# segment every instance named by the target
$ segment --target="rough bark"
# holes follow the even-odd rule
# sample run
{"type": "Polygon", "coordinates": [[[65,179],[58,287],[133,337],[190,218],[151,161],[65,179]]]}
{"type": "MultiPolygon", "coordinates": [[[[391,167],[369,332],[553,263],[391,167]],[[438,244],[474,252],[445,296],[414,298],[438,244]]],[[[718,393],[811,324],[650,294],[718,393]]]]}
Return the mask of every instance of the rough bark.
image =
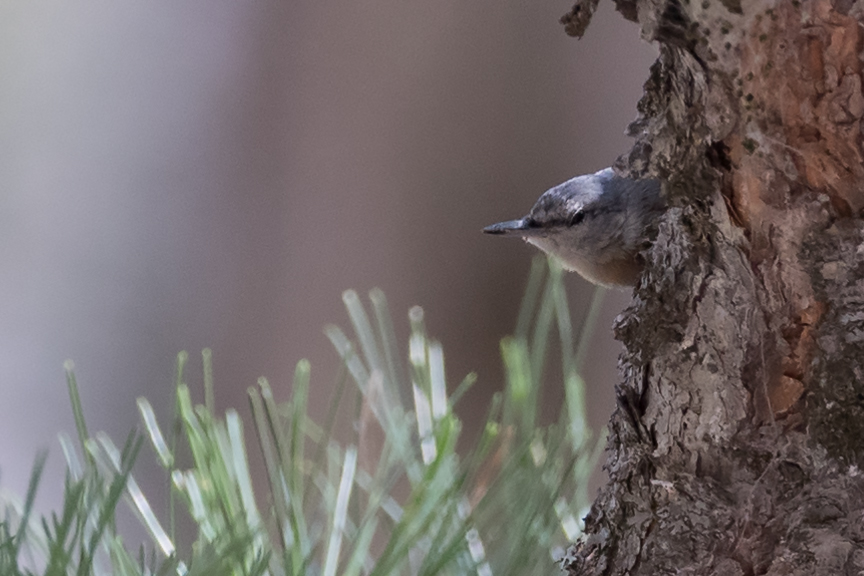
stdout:
{"type": "MultiPolygon", "coordinates": [[[[864,175],[862,70],[864,0],[615,0],[621,14],[640,23],[644,39],[659,42],[660,52],[631,130],[637,141],[631,153],[619,160],[618,169],[637,175],[651,174],[662,179],[672,206],[660,223],[656,241],[646,255],[648,267],[631,307],[618,320],[616,331],[625,344],[618,407],[611,420],[607,468],[610,478],[586,520],[586,537],[570,550],[564,566],[573,575],[697,574],[701,575],[864,575],[864,222],[864,175]]],[[[582,32],[596,2],[588,0],[570,31],[582,32]]]]}

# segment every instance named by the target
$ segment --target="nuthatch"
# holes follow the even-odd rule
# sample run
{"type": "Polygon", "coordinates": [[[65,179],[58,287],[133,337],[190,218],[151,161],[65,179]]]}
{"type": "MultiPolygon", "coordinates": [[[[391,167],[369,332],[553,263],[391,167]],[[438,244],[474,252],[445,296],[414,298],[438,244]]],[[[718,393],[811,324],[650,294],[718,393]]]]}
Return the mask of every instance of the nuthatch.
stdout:
{"type": "Polygon", "coordinates": [[[483,231],[489,234],[517,236],[558,258],[565,268],[577,272],[589,281],[604,286],[621,287],[634,285],[642,271],[640,252],[647,246],[646,230],[665,210],[665,202],[661,195],[659,182],[655,180],[633,180],[617,176],[610,167],[594,174],[578,176],[546,191],[537,201],[528,215],[521,219],[503,222],[486,227],[483,231]]]}

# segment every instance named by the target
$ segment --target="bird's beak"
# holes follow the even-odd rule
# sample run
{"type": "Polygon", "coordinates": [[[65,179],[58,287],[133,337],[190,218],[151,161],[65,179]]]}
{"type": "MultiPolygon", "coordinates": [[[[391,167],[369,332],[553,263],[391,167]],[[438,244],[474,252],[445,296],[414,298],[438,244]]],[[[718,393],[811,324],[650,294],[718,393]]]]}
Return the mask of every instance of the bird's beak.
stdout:
{"type": "Polygon", "coordinates": [[[507,221],[494,224],[483,229],[483,232],[487,234],[500,235],[521,236],[523,237],[536,235],[541,229],[534,225],[527,217],[522,219],[507,221]]]}

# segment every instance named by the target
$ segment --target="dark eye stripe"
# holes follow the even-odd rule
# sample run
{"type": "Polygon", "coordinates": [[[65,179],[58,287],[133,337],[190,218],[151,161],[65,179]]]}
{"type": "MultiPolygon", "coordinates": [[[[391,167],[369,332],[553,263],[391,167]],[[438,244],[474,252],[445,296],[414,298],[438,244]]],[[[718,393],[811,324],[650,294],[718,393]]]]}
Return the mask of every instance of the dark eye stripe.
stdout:
{"type": "Polygon", "coordinates": [[[569,220],[568,226],[573,226],[577,225],[583,221],[585,217],[585,210],[579,210],[572,215],[569,220]]]}

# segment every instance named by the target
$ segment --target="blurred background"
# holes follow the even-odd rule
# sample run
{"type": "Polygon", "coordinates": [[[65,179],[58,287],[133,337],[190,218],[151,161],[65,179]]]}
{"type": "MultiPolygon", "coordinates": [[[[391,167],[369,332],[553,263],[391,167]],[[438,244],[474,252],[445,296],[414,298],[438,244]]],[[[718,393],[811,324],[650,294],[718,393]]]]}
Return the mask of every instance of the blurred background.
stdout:
{"type": "MultiPolygon", "coordinates": [[[[260,2],[202,0],[100,1],[6,0],[0,4],[0,376],[0,488],[23,494],[35,454],[43,447],[51,450],[40,497],[47,507],[59,504],[64,463],[56,438],[59,431],[75,432],[62,369],[63,360],[73,358],[91,431],[105,430],[120,443],[138,420],[134,398],[146,395],[163,417],[167,414],[176,352],[188,349],[191,359],[187,379],[200,399],[200,349],[212,347],[219,408],[235,407],[249,420],[245,391],[263,374],[285,399],[296,362],[306,356],[312,363],[312,411],[324,414],[339,362],[321,329],[329,322],[349,326],[340,293],[354,287],[363,296],[376,285],[387,293],[400,338],[407,337],[409,306],[424,306],[429,332],[443,343],[450,387],[475,370],[480,380],[460,405],[467,426],[484,418],[488,396],[503,387],[498,340],[512,331],[534,250],[522,242],[482,236],[482,226],[523,215],[542,191],[572,176],[606,167],[631,144],[622,133],[632,118],[656,51],[639,40],[638,28],[603,3],[582,42],[567,37],[557,19],[570,8],[570,0],[551,2],[479,0],[303,0],[260,2]]],[[[612,319],[629,302],[629,291],[607,296],[586,373],[592,425],[602,427],[611,413],[619,345],[611,336],[612,319]]],[[[567,284],[575,317],[583,315],[593,287],[571,274],[567,284]]],[[[560,385],[551,381],[545,397],[553,414],[560,405],[560,385]]],[[[142,482],[145,490],[160,490],[162,476],[142,482]]],[[[154,460],[146,446],[140,460],[154,460]]]]}

